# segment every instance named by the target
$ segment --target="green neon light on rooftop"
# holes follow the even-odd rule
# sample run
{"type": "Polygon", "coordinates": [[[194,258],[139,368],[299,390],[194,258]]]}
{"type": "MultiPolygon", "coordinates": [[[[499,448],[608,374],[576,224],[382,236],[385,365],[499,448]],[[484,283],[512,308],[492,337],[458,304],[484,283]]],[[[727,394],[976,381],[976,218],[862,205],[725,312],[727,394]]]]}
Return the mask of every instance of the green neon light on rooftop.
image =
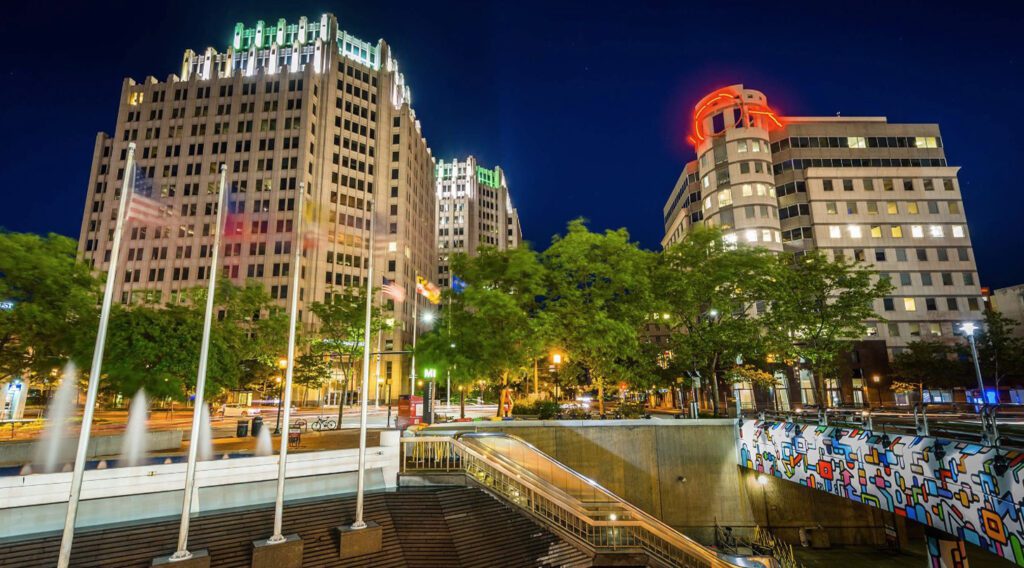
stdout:
{"type": "Polygon", "coordinates": [[[488,185],[495,188],[500,186],[500,177],[497,170],[491,170],[477,165],[476,171],[478,182],[488,185]]]}

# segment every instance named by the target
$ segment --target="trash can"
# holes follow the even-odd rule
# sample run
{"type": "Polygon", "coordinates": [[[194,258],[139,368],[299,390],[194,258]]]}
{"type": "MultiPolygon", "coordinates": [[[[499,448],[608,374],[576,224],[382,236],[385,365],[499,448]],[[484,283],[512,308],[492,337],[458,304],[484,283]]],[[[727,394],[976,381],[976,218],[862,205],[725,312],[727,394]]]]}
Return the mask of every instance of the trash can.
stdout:
{"type": "Polygon", "coordinates": [[[259,434],[263,426],[263,419],[261,416],[257,416],[252,419],[252,424],[251,433],[252,437],[257,437],[259,434]]]}
{"type": "Polygon", "coordinates": [[[249,424],[247,420],[238,420],[236,426],[236,437],[241,438],[247,437],[249,428],[249,424]]]}

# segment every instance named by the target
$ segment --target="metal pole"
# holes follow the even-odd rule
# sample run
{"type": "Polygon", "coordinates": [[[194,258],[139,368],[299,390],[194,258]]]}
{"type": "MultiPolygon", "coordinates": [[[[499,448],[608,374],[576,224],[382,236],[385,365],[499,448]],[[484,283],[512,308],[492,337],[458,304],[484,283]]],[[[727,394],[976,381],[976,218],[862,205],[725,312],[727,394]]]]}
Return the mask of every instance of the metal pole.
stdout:
{"type": "Polygon", "coordinates": [[[418,271],[415,276],[417,280],[415,293],[413,297],[414,306],[413,315],[413,336],[411,362],[410,385],[410,404],[412,404],[412,398],[415,394],[416,373],[415,360],[415,351],[417,338],[418,320],[418,305],[419,301],[418,280],[418,271]]]}
{"type": "Polygon", "coordinates": [[[979,396],[981,400],[979,408],[987,403],[986,402],[983,381],[976,346],[975,338],[972,331],[968,336],[969,342],[971,349],[974,367],[979,389],[979,396]]]}
{"type": "Polygon", "coordinates": [[[267,540],[267,544],[277,544],[287,541],[282,532],[283,506],[288,446],[288,434],[290,417],[291,391],[294,369],[298,301],[304,238],[302,231],[302,221],[305,214],[303,207],[306,190],[304,182],[299,184],[298,212],[296,227],[296,245],[293,260],[289,334],[286,373],[283,397],[284,429],[279,440],[279,456],[277,486],[275,505],[274,534],[267,540]]]}
{"type": "MultiPolygon", "coordinates": [[[[379,402],[381,386],[382,385],[381,378],[382,341],[383,329],[378,330],[375,376],[375,408],[379,410],[379,402]]],[[[383,290],[382,288],[378,302],[378,306],[383,306],[383,290]]],[[[374,240],[371,234],[371,241],[374,240]]]]}
{"type": "Polygon", "coordinates": [[[204,396],[208,365],[209,347],[212,325],[212,315],[214,306],[220,242],[226,182],[226,165],[222,164],[220,170],[220,178],[213,246],[211,253],[209,280],[206,302],[202,340],[196,386],[192,425],[191,430],[182,509],[179,531],[177,551],[171,556],[171,560],[183,560],[191,558],[192,554],[188,551],[187,546],[192,500],[194,491],[196,466],[200,437],[202,408],[205,403],[204,396]]]}
{"type": "MultiPolygon", "coordinates": [[[[451,408],[451,367],[448,365],[447,371],[446,394],[446,401],[447,411],[450,412],[451,408]]],[[[450,294],[449,296],[447,320],[448,326],[448,340],[451,345],[451,324],[452,316],[451,312],[452,298],[450,294]]]]}
{"type": "Polygon", "coordinates": [[[69,564],[74,532],[74,528],[81,491],[85,464],[102,365],[102,361],[114,287],[117,277],[117,264],[128,201],[134,188],[134,161],[135,145],[132,141],[128,146],[122,188],[115,227],[111,253],[111,258],[108,268],[98,330],[90,372],[85,405],[75,460],[65,521],[58,560],[58,568],[66,568],[69,564]]]}
{"type": "Polygon", "coordinates": [[[362,375],[359,446],[357,477],[357,488],[355,520],[351,526],[352,529],[362,529],[367,526],[363,519],[364,499],[367,425],[369,368],[371,353],[370,343],[371,337],[372,294],[373,278],[373,256],[375,236],[374,209],[376,204],[371,200],[370,209],[370,224],[369,255],[367,272],[366,311],[365,317],[364,346],[362,375]]]}

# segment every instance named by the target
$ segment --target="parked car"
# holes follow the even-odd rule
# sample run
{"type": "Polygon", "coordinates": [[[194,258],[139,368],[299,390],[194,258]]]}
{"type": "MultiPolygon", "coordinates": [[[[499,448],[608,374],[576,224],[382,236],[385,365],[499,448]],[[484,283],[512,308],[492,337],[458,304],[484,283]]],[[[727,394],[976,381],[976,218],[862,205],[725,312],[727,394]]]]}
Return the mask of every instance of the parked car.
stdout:
{"type": "Polygon", "coordinates": [[[221,413],[225,418],[232,417],[247,417],[259,415],[262,411],[258,408],[246,405],[234,404],[226,404],[221,406],[221,413]]]}

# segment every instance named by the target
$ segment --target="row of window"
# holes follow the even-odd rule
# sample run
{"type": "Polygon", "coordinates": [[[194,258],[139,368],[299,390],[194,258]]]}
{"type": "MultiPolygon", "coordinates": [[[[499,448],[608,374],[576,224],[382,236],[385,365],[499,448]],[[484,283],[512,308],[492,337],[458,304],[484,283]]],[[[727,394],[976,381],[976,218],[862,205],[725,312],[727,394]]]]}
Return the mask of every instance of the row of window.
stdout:
{"type": "MultiPolygon", "coordinates": [[[[892,201],[881,202],[877,201],[866,201],[865,206],[865,212],[870,215],[877,215],[881,210],[890,215],[897,215],[901,213],[900,202],[892,201]]],[[[945,203],[946,212],[951,215],[959,215],[962,211],[959,201],[925,201],[925,209],[929,215],[940,215],[941,203],[945,203]]],[[[841,207],[849,215],[856,215],[860,212],[859,202],[855,201],[838,202],[834,201],[825,201],[826,215],[837,215],[841,207]]],[[[903,201],[902,213],[909,215],[917,215],[921,213],[920,203],[916,201],[903,201]]]]}
{"type": "MultiPolygon", "coordinates": [[[[898,304],[901,308],[901,311],[907,312],[926,311],[938,311],[941,304],[944,310],[953,311],[959,311],[960,307],[959,298],[954,297],[938,298],[930,297],[926,298],[914,297],[910,297],[896,298],[888,297],[882,299],[882,309],[886,312],[891,312],[896,311],[898,304]]],[[[968,311],[976,311],[979,309],[979,301],[977,297],[966,298],[968,311]]]]}
{"type": "MultiPolygon", "coordinates": [[[[914,251],[914,258],[920,262],[926,262],[932,259],[929,250],[934,250],[935,260],[941,262],[949,262],[951,257],[950,250],[954,251],[952,256],[956,257],[957,261],[966,262],[970,260],[969,248],[964,247],[958,247],[953,249],[939,248],[934,249],[920,248],[913,249],[907,248],[893,248],[895,254],[894,259],[898,262],[907,262],[909,258],[908,251],[914,251]]],[[[884,262],[888,257],[885,249],[874,249],[875,258],[876,262],[884,262]]],[[[866,257],[865,249],[852,249],[853,259],[864,261],[866,257]]],[[[845,254],[843,249],[832,249],[834,257],[843,257],[845,254]]]]}
{"type": "MultiPolygon", "coordinates": [[[[963,225],[927,225],[909,225],[910,237],[917,239],[926,237],[933,238],[945,238],[947,234],[947,226],[949,229],[948,234],[954,238],[964,238],[966,234],[963,225]]],[[[883,238],[883,225],[870,225],[865,232],[865,226],[852,224],[843,226],[835,225],[828,226],[829,238],[836,239],[846,238],[857,239],[863,238],[866,232],[872,238],[883,238]]],[[[888,225],[888,236],[892,238],[904,238],[903,225],[888,225]]]]}
{"type": "MultiPolygon", "coordinates": [[[[896,179],[881,179],[881,188],[883,191],[890,192],[894,191],[896,186],[902,186],[903,191],[914,191],[916,187],[915,179],[902,179],[902,183],[898,183],[896,179]]],[[[835,190],[836,186],[835,181],[838,181],[844,191],[854,191],[855,185],[853,179],[844,179],[838,180],[826,179],[822,181],[822,187],[823,191],[830,192],[835,190]]],[[[864,178],[859,180],[859,184],[864,191],[875,191],[876,186],[874,178],[864,178]]],[[[930,178],[921,179],[921,185],[924,191],[935,191],[935,180],[930,178]]],[[[952,178],[943,178],[941,181],[944,191],[953,191],[955,188],[952,178]]]]}
{"type": "Polygon", "coordinates": [[[941,137],[928,136],[922,137],[907,137],[903,136],[893,137],[800,137],[794,136],[776,141],[771,144],[771,152],[777,152],[791,148],[851,148],[859,149],[868,148],[914,148],[923,149],[942,148],[942,142],[941,137]]]}
{"type": "Polygon", "coordinates": [[[911,159],[887,158],[844,158],[840,159],[820,158],[809,158],[801,159],[797,158],[773,164],[773,174],[778,175],[789,170],[802,170],[813,167],[852,168],[881,167],[944,167],[948,164],[944,158],[924,159],[915,158],[911,159]]]}
{"type": "MultiPolygon", "coordinates": [[[[937,273],[925,272],[918,273],[919,285],[928,287],[935,286],[937,281],[943,286],[954,286],[954,273],[950,272],[943,272],[937,273]]],[[[882,272],[878,274],[880,278],[889,280],[891,284],[902,286],[914,286],[914,273],[910,272],[902,272],[892,273],[882,272]]],[[[973,272],[964,272],[960,274],[963,285],[968,286],[975,286],[975,277],[973,272]]],[[[876,260],[885,261],[885,252],[883,249],[875,250],[876,260]]]]}

